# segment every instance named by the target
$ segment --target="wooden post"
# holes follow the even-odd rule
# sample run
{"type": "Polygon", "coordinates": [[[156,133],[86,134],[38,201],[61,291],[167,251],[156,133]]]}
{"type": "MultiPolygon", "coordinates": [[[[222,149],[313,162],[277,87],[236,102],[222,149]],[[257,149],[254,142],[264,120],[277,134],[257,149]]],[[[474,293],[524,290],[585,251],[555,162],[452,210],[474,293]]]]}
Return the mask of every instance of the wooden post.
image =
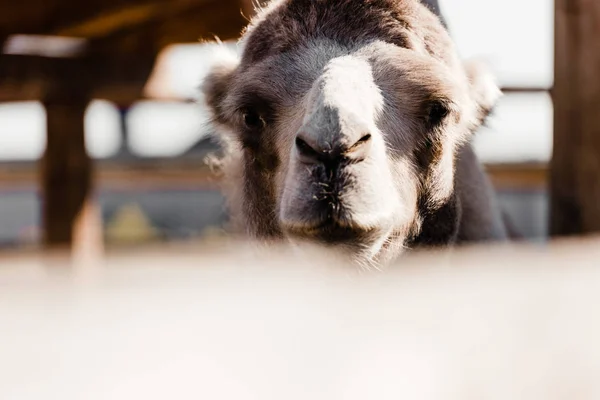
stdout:
{"type": "Polygon", "coordinates": [[[553,91],[554,109],[554,147],[551,165],[550,186],[551,206],[550,227],[551,235],[558,236],[595,233],[600,232],[600,45],[598,41],[600,37],[600,0],[555,0],[555,83],[553,91]]]}
{"type": "Polygon", "coordinates": [[[46,248],[71,250],[74,240],[74,229],[79,216],[85,214],[87,200],[90,195],[92,186],[92,163],[85,148],[84,127],[84,116],[88,101],[85,97],[73,97],[62,95],[49,97],[45,102],[47,117],[47,146],[42,162],[42,192],[43,243],[46,248]]]}
{"type": "Polygon", "coordinates": [[[127,105],[119,105],[119,118],[121,130],[121,145],[118,151],[118,157],[125,159],[128,159],[132,157],[129,147],[129,131],[127,123],[127,118],[128,112],[132,105],[132,104],[127,105]]]}

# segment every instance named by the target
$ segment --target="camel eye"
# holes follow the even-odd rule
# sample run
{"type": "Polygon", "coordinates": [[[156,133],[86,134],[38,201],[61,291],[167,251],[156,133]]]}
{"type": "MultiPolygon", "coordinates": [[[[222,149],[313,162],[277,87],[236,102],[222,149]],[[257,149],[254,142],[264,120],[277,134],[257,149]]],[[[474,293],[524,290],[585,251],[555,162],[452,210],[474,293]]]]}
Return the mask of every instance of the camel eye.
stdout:
{"type": "Polygon", "coordinates": [[[450,111],[444,103],[439,101],[436,101],[429,105],[429,110],[428,121],[430,125],[435,126],[441,123],[448,115],[450,111]]]}
{"type": "Polygon", "coordinates": [[[243,113],[243,118],[245,126],[250,129],[259,129],[263,128],[266,124],[263,118],[260,114],[253,110],[245,110],[243,113]]]}

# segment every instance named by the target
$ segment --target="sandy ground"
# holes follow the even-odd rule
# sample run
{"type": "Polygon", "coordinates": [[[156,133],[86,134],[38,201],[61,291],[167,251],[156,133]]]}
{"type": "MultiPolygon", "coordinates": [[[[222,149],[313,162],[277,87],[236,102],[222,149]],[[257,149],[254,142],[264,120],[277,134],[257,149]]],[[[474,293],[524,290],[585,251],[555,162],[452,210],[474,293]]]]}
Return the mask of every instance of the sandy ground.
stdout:
{"type": "Polygon", "coordinates": [[[106,260],[80,259],[69,265],[58,255],[6,255],[0,259],[0,399],[239,399],[432,399],[600,399],[600,325],[598,309],[600,302],[600,240],[590,240],[535,247],[514,246],[470,249],[446,255],[419,254],[403,260],[385,271],[360,272],[325,254],[275,249],[260,253],[240,244],[182,245],[110,254],[106,260]]]}

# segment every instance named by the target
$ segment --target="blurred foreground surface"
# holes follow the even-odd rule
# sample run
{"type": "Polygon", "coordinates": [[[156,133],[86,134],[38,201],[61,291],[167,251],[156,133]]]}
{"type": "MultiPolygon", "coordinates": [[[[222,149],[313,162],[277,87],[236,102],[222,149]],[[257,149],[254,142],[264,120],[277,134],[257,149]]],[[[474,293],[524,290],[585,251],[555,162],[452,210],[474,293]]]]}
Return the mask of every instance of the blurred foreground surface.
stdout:
{"type": "Polygon", "coordinates": [[[81,260],[69,266],[57,257],[38,255],[3,257],[0,263],[0,399],[91,399],[329,399],[600,399],[600,323],[596,306],[600,303],[600,240],[591,240],[537,247],[506,246],[455,252],[450,256],[415,255],[382,272],[361,273],[322,254],[281,249],[261,254],[236,244],[204,248],[177,246],[110,255],[106,261],[81,260]]]}

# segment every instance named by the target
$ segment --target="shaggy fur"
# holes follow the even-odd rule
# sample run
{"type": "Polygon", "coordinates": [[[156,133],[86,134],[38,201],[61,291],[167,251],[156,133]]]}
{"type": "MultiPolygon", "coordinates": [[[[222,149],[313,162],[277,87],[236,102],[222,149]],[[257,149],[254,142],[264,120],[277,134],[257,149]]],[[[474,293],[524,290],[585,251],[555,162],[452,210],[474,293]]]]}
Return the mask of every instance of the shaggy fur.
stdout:
{"type": "Polygon", "coordinates": [[[350,252],[360,262],[382,262],[392,259],[407,247],[448,245],[485,240],[502,240],[507,237],[492,189],[469,143],[472,134],[484,121],[501,93],[481,65],[461,63],[452,41],[440,19],[416,0],[274,0],[253,19],[241,38],[242,58],[232,58],[214,67],[204,82],[203,91],[227,154],[222,163],[231,213],[238,231],[262,241],[286,239],[331,244],[350,252]]]}

